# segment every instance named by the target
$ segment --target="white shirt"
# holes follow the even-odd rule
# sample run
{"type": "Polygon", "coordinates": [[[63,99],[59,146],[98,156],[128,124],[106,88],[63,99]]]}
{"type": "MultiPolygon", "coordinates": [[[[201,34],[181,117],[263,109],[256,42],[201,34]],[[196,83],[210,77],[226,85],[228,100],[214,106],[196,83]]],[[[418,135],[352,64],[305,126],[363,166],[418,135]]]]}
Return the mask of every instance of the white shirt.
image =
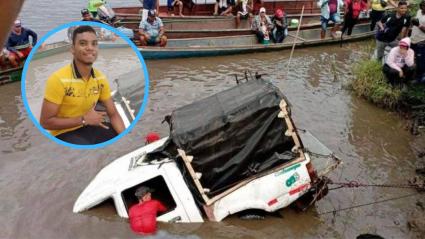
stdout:
{"type": "MultiPolygon", "coordinates": [[[[423,41],[425,41],[425,34],[419,27],[415,26],[412,27],[411,42],[416,44],[417,43],[423,41]]],[[[416,15],[416,18],[418,18],[420,27],[421,26],[425,26],[425,15],[423,14],[421,9],[419,9],[416,15]]]]}

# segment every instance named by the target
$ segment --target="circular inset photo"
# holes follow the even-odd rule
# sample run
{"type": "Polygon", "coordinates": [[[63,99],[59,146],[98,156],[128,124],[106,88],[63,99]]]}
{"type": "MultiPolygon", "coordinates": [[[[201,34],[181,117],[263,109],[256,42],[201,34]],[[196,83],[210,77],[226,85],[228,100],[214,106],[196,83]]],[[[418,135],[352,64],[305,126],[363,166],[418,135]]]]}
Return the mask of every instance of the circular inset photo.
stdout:
{"type": "Polygon", "coordinates": [[[32,120],[42,133],[58,143],[75,148],[97,148],[109,145],[128,133],[143,113],[148,97],[149,80],[146,66],[142,57],[136,46],[120,31],[104,24],[93,22],[73,22],[61,26],[49,32],[32,50],[24,66],[22,78],[22,95],[25,106],[32,120]]]}

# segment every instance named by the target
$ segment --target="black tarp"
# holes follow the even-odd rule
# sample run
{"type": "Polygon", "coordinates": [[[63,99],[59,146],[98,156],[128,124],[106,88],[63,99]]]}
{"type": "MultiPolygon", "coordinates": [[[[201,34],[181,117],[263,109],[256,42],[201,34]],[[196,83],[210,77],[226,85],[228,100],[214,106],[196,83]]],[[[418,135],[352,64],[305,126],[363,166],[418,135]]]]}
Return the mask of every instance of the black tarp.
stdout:
{"type": "MultiPolygon", "coordinates": [[[[178,158],[176,148],[183,149],[187,155],[193,155],[192,166],[196,172],[203,173],[200,181],[203,187],[210,189],[209,197],[216,195],[233,186],[242,180],[294,159],[296,155],[292,154],[291,150],[294,145],[293,138],[283,135],[287,128],[284,119],[277,117],[280,110],[279,104],[284,97],[280,90],[268,81],[260,79],[241,83],[229,89],[193,103],[174,110],[168,119],[170,124],[170,138],[162,148],[149,155],[150,159],[156,158],[158,154],[169,155],[173,158],[178,158]]],[[[192,181],[187,179],[187,172],[184,172],[187,181],[192,181]]]]}

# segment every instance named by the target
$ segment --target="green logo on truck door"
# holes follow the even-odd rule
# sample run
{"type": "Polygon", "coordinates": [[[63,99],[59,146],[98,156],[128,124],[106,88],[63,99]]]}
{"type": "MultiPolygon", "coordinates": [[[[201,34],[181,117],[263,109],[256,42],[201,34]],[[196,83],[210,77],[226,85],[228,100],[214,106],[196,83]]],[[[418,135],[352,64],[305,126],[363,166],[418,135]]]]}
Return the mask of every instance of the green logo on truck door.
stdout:
{"type": "Polygon", "coordinates": [[[291,187],[295,182],[299,180],[300,177],[298,173],[297,172],[295,173],[290,177],[286,180],[286,185],[287,187],[291,187]]]}
{"type": "Polygon", "coordinates": [[[294,165],[293,165],[289,167],[283,169],[278,172],[275,173],[275,175],[276,177],[283,174],[288,172],[292,170],[295,170],[301,166],[301,164],[299,163],[294,165]]]}

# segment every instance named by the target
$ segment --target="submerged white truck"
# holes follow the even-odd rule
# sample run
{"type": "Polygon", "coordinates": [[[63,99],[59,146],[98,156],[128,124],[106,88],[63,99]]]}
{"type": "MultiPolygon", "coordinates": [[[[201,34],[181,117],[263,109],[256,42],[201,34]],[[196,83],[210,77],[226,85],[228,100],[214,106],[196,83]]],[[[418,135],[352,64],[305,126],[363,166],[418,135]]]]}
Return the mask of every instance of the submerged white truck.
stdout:
{"type": "Polygon", "coordinates": [[[292,121],[288,102],[278,88],[269,82],[261,79],[252,79],[227,90],[175,110],[167,119],[170,125],[170,136],[140,148],[115,160],[100,171],[78,198],[74,205],[73,211],[77,213],[91,208],[109,199],[113,200],[118,216],[127,217],[129,208],[137,202],[134,192],[141,185],[156,189],[152,196],[166,205],[168,211],[158,216],[157,220],[165,222],[203,222],[205,217],[212,221],[222,221],[226,216],[250,209],[258,209],[271,212],[281,209],[295,202],[303,207],[311,205],[326,193],[326,183],[321,179],[326,174],[335,169],[340,162],[331,151],[306,130],[298,130],[292,121]]]}

